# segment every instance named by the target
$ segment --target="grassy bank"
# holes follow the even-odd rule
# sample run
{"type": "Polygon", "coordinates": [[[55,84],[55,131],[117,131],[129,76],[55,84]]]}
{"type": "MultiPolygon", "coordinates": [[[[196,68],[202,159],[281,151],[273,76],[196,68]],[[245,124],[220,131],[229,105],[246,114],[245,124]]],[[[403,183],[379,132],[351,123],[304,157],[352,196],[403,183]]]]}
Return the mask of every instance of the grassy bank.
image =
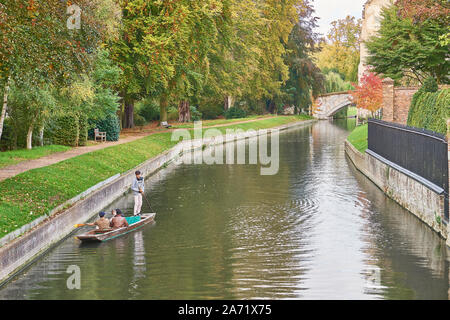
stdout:
{"type": "MultiPolygon", "coordinates": [[[[54,208],[100,182],[116,174],[125,172],[135,167],[141,163],[173,147],[177,142],[171,141],[171,132],[154,134],[132,142],[95,151],[66,160],[49,166],[28,171],[0,182],[0,237],[30,222],[54,208]]],[[[264,119],[258,121],[238,124],[216,128],[223,133],[230,128],[247,130],[248,129],[262,129],[274,127],[296,121],[310,119],[306,116],[282,116],[274,118],[264,119]]]]}
{"type": "MultiPolygon", "coordinates": [[[[210,126],[229,124],[232,124],[236,122],[239,122],[253,120],[262,119],[270,117],[273,117],[273,115],[253,115],[255,116],[250,116],[245,118],[229,119],[224,119],[204,120],[202,122],[203,127],[210,126]]],[[[174,125],[173,128],[191,128],[195,127],[193,123],[185,123],[187,124],[174,125]]]]}
{"type": "Polygon", "coordinates": [[[25,149],[9,151],[4,152],[0,152],[0,168],[12,165],[28,160],[36,159],[53,154],[54,153],[66,151],[72,148],[71,147],[56,145],[47,145],[49,146],[37,147],[30,150],[25,149]]]}
{"type": "Polygon", "coordinates": [[[350,143],[359,151],[363,153],[364,153],[368,146],[368,125],[367,124],[356,127],[347,138],[350,143]]]}

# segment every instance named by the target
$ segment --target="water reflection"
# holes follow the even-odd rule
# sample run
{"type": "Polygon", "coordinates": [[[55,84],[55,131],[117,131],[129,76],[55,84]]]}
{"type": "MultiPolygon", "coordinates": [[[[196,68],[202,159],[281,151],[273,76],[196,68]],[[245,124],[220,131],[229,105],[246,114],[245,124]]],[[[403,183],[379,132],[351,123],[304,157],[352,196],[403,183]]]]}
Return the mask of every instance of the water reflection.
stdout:
{"type": "MultiPolygon", "coordinates": [[[[152,206],[157,211],[156,224],[99,245],[82,246],[71,237],[37,261],[0,290],[0,299],[245,299],[258,298],[333,299],[449,299],[449,265],[448,250],[442,240],[420,221],[386,197],[382,192],[355,169],[344,154],[343,142],[355,119],[331,122],[323,121],[311,126],[289,130],[280,135],[280,170],[276,176],[260,176],[260,165],[196,165],[168,166],[146,181],[146,190],[152,206]],[[82,290],[67,290],[67,267],[74,264],[80,266],[82,274],[82,290]]],[[[133,197],[127,194],[105,209],[126,208],[131,212],[133,197]]],[[[144,202],[143,211],[150,211],[144,202]]]]}

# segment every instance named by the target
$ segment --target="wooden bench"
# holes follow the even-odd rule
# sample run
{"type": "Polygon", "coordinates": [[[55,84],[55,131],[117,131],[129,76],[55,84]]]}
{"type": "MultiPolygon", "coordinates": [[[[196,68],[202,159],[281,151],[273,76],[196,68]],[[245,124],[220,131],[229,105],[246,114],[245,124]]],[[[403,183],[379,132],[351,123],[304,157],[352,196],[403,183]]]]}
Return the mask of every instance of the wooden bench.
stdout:
{"type": "Polygon", "coordinates": [[[167,121],[163,121],[162,123],[161,121],[161,126],[165,128],[169,128],[172,127],[167,121]]]}
{"type": "Polygon", "coordinates": [[[95,135],[94,139],[96,142],[99,137],[102,142],[106,142],[106,132],[99,132],[99,129],[95,128],[97,129],[94,129],[94,135],[95,135]]]}

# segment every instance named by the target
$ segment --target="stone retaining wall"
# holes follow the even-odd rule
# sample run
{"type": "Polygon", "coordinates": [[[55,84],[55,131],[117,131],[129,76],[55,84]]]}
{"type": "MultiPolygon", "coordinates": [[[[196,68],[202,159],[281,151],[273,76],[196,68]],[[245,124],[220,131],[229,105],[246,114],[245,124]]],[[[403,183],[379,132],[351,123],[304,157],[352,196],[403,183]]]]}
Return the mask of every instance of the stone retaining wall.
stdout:
{"type": "Polygon", "coordinates": [[[447,239],[447,245],[450,246],[450,239],[448,235],[450,232],[450,223],[448,226],[443,222],[444,218],[444,204],[445,198],[443,193],[439,194],[432,189],[426,186],[405,173],[398,170],[370,154],[366,153],[362,154],[349,142],[345,140],[345,150],[350,159],[358,170],[360,171],[379,187],[384,193],[412,213],[438,233],[445,239],[447,239]]]}

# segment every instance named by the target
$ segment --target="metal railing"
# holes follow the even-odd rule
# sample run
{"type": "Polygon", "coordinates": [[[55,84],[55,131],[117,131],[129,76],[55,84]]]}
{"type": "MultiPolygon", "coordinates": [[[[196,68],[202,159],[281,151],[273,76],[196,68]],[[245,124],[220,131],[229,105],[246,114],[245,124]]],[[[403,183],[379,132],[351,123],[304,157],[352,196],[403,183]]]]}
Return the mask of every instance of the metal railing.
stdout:
{"type": "Polygon", "coordinates": [[[395,164],[419,176],[444,190],[446,199],[445,204],[445,217],[448,221],[449,216],[448,199],[449,188],[448,155],[447,139],[443,135],[428,130],[415,128],[399,124],[373,119],[369,119],[368,124],[368,149],[395,164]]]}

